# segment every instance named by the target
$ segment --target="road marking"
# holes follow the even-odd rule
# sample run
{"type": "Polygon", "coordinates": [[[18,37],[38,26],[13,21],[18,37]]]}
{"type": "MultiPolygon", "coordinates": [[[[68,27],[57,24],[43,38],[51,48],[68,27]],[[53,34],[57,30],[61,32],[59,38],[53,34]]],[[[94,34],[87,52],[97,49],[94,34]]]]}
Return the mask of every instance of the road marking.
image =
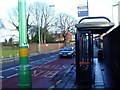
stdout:
{"type": "Polygon", "coordinates": [[[53,65],[49,68],[53,68],[58,66],[57,65],[53,65]]]}
{"type": "Polygon", "coordinates": [[[59,69],[61,66],[62,65],[58,65],[53,69],[59,69]]]}
{"type": "Polygon", "coordinates": [[[35,76],[37,76],[45,72],[46,71],[40,70],[39,70],[38,74],[36,70],[34,77],[35,76]]]}
{"type": "Polygon", "coordinates": [[[1,73],[9,70],[18,68],[20,66],[16,66],[14,67],[2,70],[0,72],[1,73]]]}
{"type": "Polygon", "coordinates": [[[14,70],[19,70],[17,68],[14,70]]]}
{"type": "MultiPolygon", "coordinates": [[[[0,72],[1,73],[6,71],[13,70],[13,69],[17,70],[19,69],[15,69],[20,66],[16,66],[14,67],[2,70],[0,72]]],[[[45,58],[41,59],[39,59],[35,61],[29,62],[31,63],[35,63],[40,61],[41,60],[42,61],[47,59],[45,58]]],[[[51,62],[57,59],[58,58],[56,58],[52,60],[44,63],[42,64],[46,64],[51,62]]],[[[37,68],[39,66],[34,66],[36,67],[32,67],[31,69],[37,68]]],[[[50,57],[56,56],[54,55],[50,57]]]]}
{"type": "Polygon", "coordinates": [[[3,72],[13,69],[14,69],[13,66],[12,68],[4,69],[6,70],[1,70],[0,73],[3,72]]]}
{"type": "Polygon", "coordinates": [[[31,62],[29,63],[31,64],[37,62],[35,61],[31,62]]]}
{"type": "Polygon", "coordinates": [[[2,76],[0,76],[0,78],[5,78],[2,76]]]}
{"type": "Polygon", "coordinates": [[[41,68],[46,68],[46,69],[51,67],[49,66],[51,65],[45,65],[41,68]]]}
{"type": "Polygon", "coordinates": [[[35,66],[35,67],[30,68],[33,69],[34,69],[38,67],[39,66],[35,66]]]}
{"type": "Polygon", "coordinates": [[[63,65],[62,68],[64,69],[68,67],[69,66],[63,65]]]}
{"type": "Polygon", "coordinates": [[[58,73],[60,72],[58,71],[54,71],[54,72],[50,78],[51,78],[57,74],[58,73]]]}
{"type": "Polygon", "coordinates": [[[46,64],[56,60],[57,58],[54,59],[43,64],[46,64]]]}
{"type": "Polygon", "coordinates": [[[51,78],[56,75],[59,71],[48,71],[42,75],[40,76],[43,77],[51,78]]]}
{"type": "Polygon", "coordinates": [[[8,78],[10,78],[18,75],[18,73],[12,75],[7,77],[8,78]]]}
{"type": "Polygon", "coordinates": [[[51,55],[53,56],[49,56],[51,57],[55,57],[57,55],[51,55]]]}

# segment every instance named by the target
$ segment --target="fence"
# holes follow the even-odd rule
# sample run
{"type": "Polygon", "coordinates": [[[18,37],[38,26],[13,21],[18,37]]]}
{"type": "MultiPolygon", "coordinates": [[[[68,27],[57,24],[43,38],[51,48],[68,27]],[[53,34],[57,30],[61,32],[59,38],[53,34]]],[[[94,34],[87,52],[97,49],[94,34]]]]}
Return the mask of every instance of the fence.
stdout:
{"type": "Polygon", "coordinates": [[[104,55],[104,59],[106,63],[112,71],[112,72],[116,73],[116,76],[117,74],[120,79],[119,73],[120,75],[120,26],[119,26],[116,28],[105,36],[104,35],[103,44],[104,49],[103,47],[103,49],[104,53],[103,51],[104,55]]]}

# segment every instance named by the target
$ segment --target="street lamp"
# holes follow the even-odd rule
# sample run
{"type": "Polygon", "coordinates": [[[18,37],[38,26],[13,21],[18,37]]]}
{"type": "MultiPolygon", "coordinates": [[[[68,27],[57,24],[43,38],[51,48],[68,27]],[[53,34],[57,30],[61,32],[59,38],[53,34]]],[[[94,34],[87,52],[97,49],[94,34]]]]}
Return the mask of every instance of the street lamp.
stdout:
{"type": "Polygon", "coordinates": [[[31,89],[32,87],[32,80],[31,76],[30,65],[28,63],[28,45],[27,34],[26,15],[26,0],[18,0],[18,8],[19,22],[19,39],[20,37],[19,42],[19,54],[20,58],[19,56],[20,61],[20,65],[18,74],[18,78],[19,80],[18,85],[21,90],[25,88],[27,89],[31,89]]]}
{"type": "Polygon", "coordinates": [[[120,5],[118,4],[114,4],[116,5],[112,5],[112,21],[114,22],[113,10],[113,7],[120,5]]]}
{"type": "Polygon", "coordinates": [[[120,2],[119,0],[118,4],[112,5],[112,18],[114,22],[113,10],[113,7],[118,6],[118,11],[117,9],[118,14],[117,19],[118,19],[117,26],[120,25],[120,2]]]}
{"type": "Polygon", "coordinates": [[[41,45],[40,44],[41,40],[39,39],[41,39],[40,28],[40,16],[38,19],[38,37],[39,41],[38,48],[38,52],[40,55],[41,51],[41,45]]]}

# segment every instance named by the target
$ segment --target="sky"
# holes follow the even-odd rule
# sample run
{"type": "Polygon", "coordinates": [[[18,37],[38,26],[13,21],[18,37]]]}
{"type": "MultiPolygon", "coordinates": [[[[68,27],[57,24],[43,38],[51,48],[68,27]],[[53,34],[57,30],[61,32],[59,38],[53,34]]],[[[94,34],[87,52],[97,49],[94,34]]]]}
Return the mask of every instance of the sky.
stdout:
{"type": "MultiPolygon", "coordinates": [[[[118,3],[120,0],[88,0],[89,14],[89,16],[103,16],[107,17],[112,21],[116,23],[114,24],[117,24],[117,20],[118,14],[117,10],[118,10],[117,6],[113,7],[111,6],[117,4],[118,4],[118,3]]],[[[77,6],[78,6],[82,3],[86,3],[86,0],[26,0],[27,3],[32,3],[36,1],[40,1],[44,2],[43,1],[48,3],[50,5],[56,5],[53,7],[56,13],[60,13],[61,12],[69,14],[73,16],[79,21],[81,18],[76,15],[78,15],[77,12],[77,6]]],[[[8,28],[15,28],[11,26],[7,23],[8,13],[9,9],[18,5],[18,0],[0,0],[0,9],[1,13],[0,14],[0,18],[4,20],[6,25],[7,25],[8,28]]]]}
{"type": "MultiPolygon", "coordinates": [[[[27,3],[32,3],[36,1],[42,1],[46,2],[50,5],[55,5],[54,10],[55,8],[56,13],[63,12],[70,14],[75,17],[79,20],[81,18],[78,18],[77,13],[77,6],[81,4],[79,3],[86,3],[87,0],[26,0],[27,3]]],[[[104,16],[108,17],[112,22],[112,5],[117,4],[119,0],[88,0],[89,10],[89,16],[104,16]]],[[[2,14],[1,12],[0,17],[0,18],[4,18],[4,20],[6,20],[8,16],[8,12],[11,7],[14,7],[18,5],[18,0],[0,0],[0,6],[2,14]]]]}

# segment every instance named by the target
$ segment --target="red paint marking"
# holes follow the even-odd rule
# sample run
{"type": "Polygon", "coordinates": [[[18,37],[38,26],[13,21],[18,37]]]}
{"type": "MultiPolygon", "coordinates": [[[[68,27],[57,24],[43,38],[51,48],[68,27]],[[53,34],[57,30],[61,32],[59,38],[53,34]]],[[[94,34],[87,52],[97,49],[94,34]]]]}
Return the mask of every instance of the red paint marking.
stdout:
{"type": "MultiPolygon", "coordinates": [[[[52,62],[42,65],[37,68],[33,69],[31,73],[32,73],[32,87],[35,88],[48,88],[56,83],[58,79],[60,79],[62,77],[66,70],[68,70],[71,65],[74,61],[73,59],[60,59],[56,60],[52,62]]],[[[18,88],[18,76],[13,77],[2,81],[2,88],[18,88]]]]}

